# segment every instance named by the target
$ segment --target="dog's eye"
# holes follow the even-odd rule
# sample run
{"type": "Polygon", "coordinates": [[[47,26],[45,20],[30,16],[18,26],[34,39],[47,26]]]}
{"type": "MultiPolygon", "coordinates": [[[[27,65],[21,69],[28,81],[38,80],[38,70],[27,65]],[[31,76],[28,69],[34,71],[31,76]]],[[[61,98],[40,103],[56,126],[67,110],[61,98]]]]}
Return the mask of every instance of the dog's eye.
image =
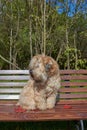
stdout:
{"type": "Polygon", "coordinates": [[[46,64],[45,67],[46,71],[49,71],[50,67],[51,69],[51,64],[46,64]]]}

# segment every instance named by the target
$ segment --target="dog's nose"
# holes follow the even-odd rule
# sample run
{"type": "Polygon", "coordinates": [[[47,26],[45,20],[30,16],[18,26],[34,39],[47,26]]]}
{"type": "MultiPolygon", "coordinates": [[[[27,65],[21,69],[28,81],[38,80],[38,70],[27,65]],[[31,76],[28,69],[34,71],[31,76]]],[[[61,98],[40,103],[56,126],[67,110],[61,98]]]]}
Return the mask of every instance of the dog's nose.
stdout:
{"type": "Polygon", "coordinates": [[[29,71],[31,76],[33,77],[33,70],[31,68],[30,71],[29,71]]]}
{"type": "Polygon", "coordinates": [[[33,78],[33,72],[31,68],[30,71],[29,71],[32,78],[33,78]]]}
{"type": "Polygon", "coordinates": [[[30,68],[29,73],[30,71],[30,75],[32,75],[32,70],[30,68]]]}

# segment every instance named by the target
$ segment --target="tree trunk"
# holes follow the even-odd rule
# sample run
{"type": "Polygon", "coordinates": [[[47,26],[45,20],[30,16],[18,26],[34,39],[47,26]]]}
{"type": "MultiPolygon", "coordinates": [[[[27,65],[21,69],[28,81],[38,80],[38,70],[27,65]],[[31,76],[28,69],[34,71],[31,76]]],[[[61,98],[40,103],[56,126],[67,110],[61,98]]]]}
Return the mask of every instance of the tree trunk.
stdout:
{"type": "Polygon", "coordinates": [[[62,43],[62,45],[60,47],[58,54],[56,58],[56,61],[57,63],[61,55],[62,49],[63,51],[64,43],[62,43]]]}
{"type": "Polygon", "coordinates": [[[29,39],[30,45],[30,49],[31,59],[33,56],[33,51],[32,38],[32,16],[31,18],[32,14],[32,12],[33,6],[32,8],[33,0],[28,0],[29,6],[30,7],[29,10],[29,39]]]}
{"type": "Polygon", "coordinates": [[[20,17],[19,6],[17,6],[17,24],[16,33],[14,38],[13,51],[13,58],[12,56],[13,60],[12,58],[13,62],[14,65],[16,65],[12,67],[13,70],[17,69],[16,66],[18,66],[16,60],[18,52],[19,50],[21,50],[16,47],[17,45],[17,40],[16,40],[19,34],[19,29],[20,21],[20,17]]]}
{"type": "Polygon", "coordinates": [[[13,57],[13,64],[16,65],[12,67],[14,68],[11,69],[16,70],[17,67],[16,66],[18,66],[16,61],[17,53],[18,52],[16,52],[13,57]]]}
{"type": "Polygon", "coordinates": [[[69,29],[68,24],[68,17],[67,19],[68,15],[69,7],[68,6],[68,2],[67,0],[65,4],[66,8],[66,48],[68,52],[67,53],[67,69],[70,69],[70,64],[69,51],[69,36],[68,27],[69,29]]]}
{"type": "Polygon", "coordinates": [[[67,56],[67,69],[70,69],[70,64],[69,51],[69,43],[68,30],[68,22],[66,20],[66,44],[67,56]]]}
{"type": "Polygon", "coordinates": [[[76,39],[76,35],[77,33],[75,29],[74,34],[74,42],[75,54],[75,69],[77,70],[78,58],[77,52],[76,39]]]}
{"type": "Polygon", "coordinates": [[[45,55],[46,51],[46,2],[47,1],[43,0],[41,2],[41,8],[42,20],[41,18],[42,24],[42,40],[41,49],[41,53],[44,53],[45,55]]]}
{"type": "Polygon", "coordinates": [[[44,20],[43,13],[43,0],[39,1],[41,2],[41,16],[42,14],[41,19],[41,23],[42,27],[41,32],[42,30],[41,34],[42,34],[41,40],[42,38],[41,49],[41,53],[43,53],[43,48],[44,42],[43,38],[44,40],[43,33],[44,33],[43,28],[44,25],[43,20],[44,22],[43,18],[44,20]]]}
{"type": "MultiPolygon", "coordinates": [[[[13,19],[13,15],[12,2],[11,3],[11,23],[10,36],[10,53],[9,51],[10,55],[9,53],[10,59],[10,63],[12,62],[12,50],[13,38],[13,32],[12,25],[13,19]]],[[[9,69],[11,70],[12,69],[12,65],[10,64],[9,63],[9,69]]]]}
{"type": "Polygon", "coordinates": [[[44,28],[43,31],[44,29],[43,34],[43,38],[44,50],[44,54],[46,54],[46,1],[44,0],[44,13],[43,17],[44,23],[43,21],[44,25],[44,28]]]}

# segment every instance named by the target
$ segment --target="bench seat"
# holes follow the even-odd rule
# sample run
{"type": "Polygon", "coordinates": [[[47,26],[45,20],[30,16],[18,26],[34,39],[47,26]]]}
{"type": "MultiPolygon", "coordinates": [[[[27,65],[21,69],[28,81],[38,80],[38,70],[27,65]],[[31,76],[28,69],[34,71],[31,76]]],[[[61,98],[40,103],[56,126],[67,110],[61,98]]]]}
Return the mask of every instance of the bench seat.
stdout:
{"type": "Polygon", "coordinates": [[[28,121],[51,121],[66,120],[87,120],[87,100],[86,102],[78,101],[80,102],[75,101],[77,102],[72,101],[71,103],[71,101],[65,102],[66,101],[61,101],[58,103],[56,105],[54,109],[42,111],[37,110],[33,111],[30,111],[27,113],[28,112],[20,113],[15,112],[15,106],[16,108],[15,103],[17,102],[11,101],[10,102],[8,101],[4,102],[0,102],[0,121],[25,121],[23,122],[28,121]],[[65,104],[68,104],[72,107],[67,109],[64,108],[65,104]]]}

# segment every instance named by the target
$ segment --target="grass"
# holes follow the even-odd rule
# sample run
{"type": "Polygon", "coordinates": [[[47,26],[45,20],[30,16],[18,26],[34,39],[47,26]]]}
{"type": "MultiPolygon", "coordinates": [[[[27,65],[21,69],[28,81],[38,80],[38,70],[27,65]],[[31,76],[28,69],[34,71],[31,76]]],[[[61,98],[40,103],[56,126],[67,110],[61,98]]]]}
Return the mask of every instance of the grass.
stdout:
{"type": "MultiPolygon", "coordinates": [[[[56,121],[54,122],[10,122],[6,123],[4,122],[0,122],[0,130],[67,130],[67,121],[57,121],[59,122],[56,121]]],[[[70,130],[76,130],[74,124],[74,122],[70,121],[69,120],[71,128],[70,130]]],[[[84,125],[85,123],[85,130],[87,130],[87,121],[85,121],[84,125]]]]}

